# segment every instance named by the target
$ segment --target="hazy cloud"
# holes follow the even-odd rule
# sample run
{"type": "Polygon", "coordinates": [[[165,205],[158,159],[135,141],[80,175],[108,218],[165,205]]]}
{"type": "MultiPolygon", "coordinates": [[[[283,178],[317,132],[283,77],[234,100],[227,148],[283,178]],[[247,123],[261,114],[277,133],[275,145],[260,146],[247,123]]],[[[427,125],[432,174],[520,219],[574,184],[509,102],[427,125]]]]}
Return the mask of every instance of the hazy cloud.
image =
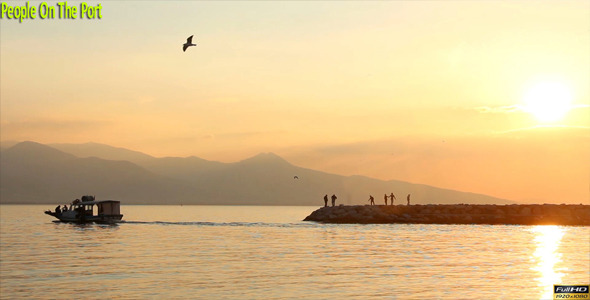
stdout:
{"type": "Polygon", "coordinates": [[[265,136],[283,134],[287,132],[283,130],[270,130],[268,131],[252,131],[236,132],[232,132],[217,134],[213,135],[217,138],[227,138],[231,139],[236,138],[245,138],[259,136],[265,136]]]}
{"type": "Polygon", "coordinates": [[[475,110],[481,113],[514,113],[523,112],[523,108],[518,105],[511,105],[509,106],[486,106],[476,107],[475,110]]]}
{"type": "Polygon", "coordinates": [[[101,127],[109,125],[111,122],[100,120],[62,120],[64,119],[57,120],[42,119],[38,120],[9,121],[3,121],[1,122],[3,130],[11,131],[32,130],[37,130],[41,129],[46,130],[70,130],[77,131],[81,129],[85,129],[92,128],[101,127]]]}
{"type": "MultiPolygon", "coordinates": [[[[562,129],[570,130],[565,132],[570,134],[576,132],[585,135],[590,135],[590,127],[582,126],[560,125],[537,125],[530,127],[520,128],[497,132],[499,134],[507,134],[519,132],[529,132],[536,131],[544,129],[547,131],[552,129],[557,130],[562,129]]],[[[559,133],[560,135],[564,135],[564,131],[560,130],[559,133]]]]}
{"type": "MultiPolygon", "coordinates": [[[[524,108],[520,105],[509,105],[507,106],[482,106],[474,108],[477,111],[481,113],[514,113],[525,112],[524,108]]],[[[590,105],[586,104],[575,104],[570,106],[570,110],[572,110],[590,108],[590,105]]]]}

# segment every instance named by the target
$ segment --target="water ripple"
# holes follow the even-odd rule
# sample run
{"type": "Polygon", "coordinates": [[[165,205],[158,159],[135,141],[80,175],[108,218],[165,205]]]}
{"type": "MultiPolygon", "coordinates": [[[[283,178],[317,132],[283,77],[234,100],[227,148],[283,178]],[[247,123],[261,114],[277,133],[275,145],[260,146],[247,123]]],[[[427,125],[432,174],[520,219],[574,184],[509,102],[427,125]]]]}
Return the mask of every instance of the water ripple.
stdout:
{"type": "Polygon", "coordinates": [[[304,208],[224,207],[172,207],[125,207],[126,222],[115,225],[82,225],[54,223],[35,214],[40,208],[35,206],[2,206],[0,222],[0,274],[2,299],[42,298],[62,299],[77,298],[96,299],[100,298],[235,299],[343,299],[387,298],[398,299],[505,299],[545,297],[553,283],[582,284],[590,282],[590,227],[584,227],[424,225],[389,224],[373,225],[343,225],[308,223],[299,221],[308,213],[304,208]]]}

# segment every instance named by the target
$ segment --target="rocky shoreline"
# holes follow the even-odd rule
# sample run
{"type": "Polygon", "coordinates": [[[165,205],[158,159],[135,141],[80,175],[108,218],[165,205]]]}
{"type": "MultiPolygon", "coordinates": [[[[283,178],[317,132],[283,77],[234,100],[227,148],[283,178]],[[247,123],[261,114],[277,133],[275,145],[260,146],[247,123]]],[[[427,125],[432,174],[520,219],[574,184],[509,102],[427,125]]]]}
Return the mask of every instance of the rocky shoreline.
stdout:
{"type": "Polygon", "coordinates": [[[539,205],[482,205],[459,204],[455,205],[397,205],[391,206],[379,205],[371,206],[367,205],[324,207],[317,209],[303,220],[325,223],[356,224],[391,224],[395,223],[408,224],[500,224],[523,225],[567,225],[590,226],[590,205],[543,204],[539,205]]]}

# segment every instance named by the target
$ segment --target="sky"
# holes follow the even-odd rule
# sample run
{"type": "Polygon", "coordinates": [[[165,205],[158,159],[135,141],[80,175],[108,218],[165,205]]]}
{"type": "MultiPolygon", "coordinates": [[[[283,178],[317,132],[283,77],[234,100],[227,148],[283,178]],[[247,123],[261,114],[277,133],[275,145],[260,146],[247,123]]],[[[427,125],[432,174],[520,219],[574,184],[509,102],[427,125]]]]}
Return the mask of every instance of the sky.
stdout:
{"type": "MultiPolygon", "coordinates": [[[[345,175],[362,175],[385,180],[401,180],[533,203],[590,203],[590,2],[584,1],[223,1],[85,1],[89,5],[102,5],[102,19],[0,19],[0,141],[9,142],[30,140],[42,143],[101,143],[139,151],[155,156],[193,156],[225,162],[239,161],[262,152],[274,152],[298,166],[345,175]],[[197,46],[182,52],[182,45],[191,34],[197,46]]],[[[24,5],[25,1],[7,1],[12,6],[24,5]]],[[[69,5],[77,6],[83,1],[68,1],[69,5]]],[[[31,6],[39,6],[41,2],[30,0],[31,6]]]]}

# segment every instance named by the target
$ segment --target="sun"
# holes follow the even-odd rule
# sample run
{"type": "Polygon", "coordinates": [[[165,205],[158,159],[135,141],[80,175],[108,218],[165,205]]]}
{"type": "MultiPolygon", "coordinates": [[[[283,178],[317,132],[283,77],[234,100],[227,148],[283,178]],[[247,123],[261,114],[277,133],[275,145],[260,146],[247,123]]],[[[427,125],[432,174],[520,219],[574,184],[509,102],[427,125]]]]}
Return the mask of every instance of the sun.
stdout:
{"type": "Polygon", "coordinates": [[[531,114],[541,122],[553,122],[561,120],[571,108],[572,95],[568,86],[562,83],[555,81],[546,81],[544,82],[538,82],[527,90],[523,99],[524,105],[523,110],[531,114]]]}

